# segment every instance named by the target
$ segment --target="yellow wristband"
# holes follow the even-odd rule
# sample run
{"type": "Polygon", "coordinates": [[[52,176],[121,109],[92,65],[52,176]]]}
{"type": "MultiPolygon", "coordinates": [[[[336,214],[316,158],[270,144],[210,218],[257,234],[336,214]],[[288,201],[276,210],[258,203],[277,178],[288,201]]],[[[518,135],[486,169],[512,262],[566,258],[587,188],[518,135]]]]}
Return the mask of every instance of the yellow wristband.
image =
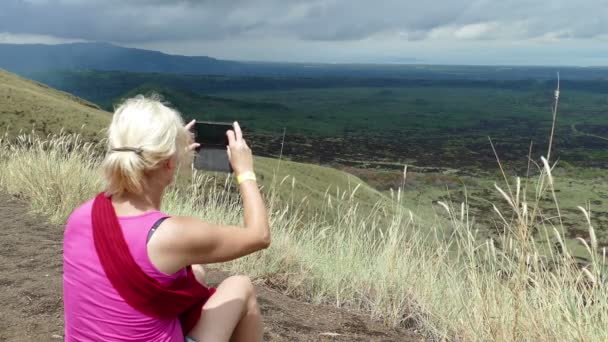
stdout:
{"type": "Polygon", "coordinates": [[[237,176],[236,178],[239,185],[248,180],[251,180],[256,181],[256,177],[254,172],[248,171],[250,172],[245,172],[237,176]]]}

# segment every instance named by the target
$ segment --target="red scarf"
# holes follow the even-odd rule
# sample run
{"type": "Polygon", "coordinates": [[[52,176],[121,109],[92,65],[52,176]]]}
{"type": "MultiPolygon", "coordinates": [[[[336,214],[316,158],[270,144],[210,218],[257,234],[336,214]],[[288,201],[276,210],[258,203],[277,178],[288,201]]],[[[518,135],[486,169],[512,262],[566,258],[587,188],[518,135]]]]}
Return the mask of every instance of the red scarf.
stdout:
{"type": "Polygon", "coordinates": [[[162,285],[156,280],[146,274],[136,263],[129,250],[110,198],[101,193],[95,198],[92,209],[92,223],[95,248],[107,277],[113,286],[126,302],[135,309],[148,316],[164,320],[168,320],[179,317],[184,335],[190,332],[200,318],[202,306],[216,289],[204,287],[196,280],[190,266],[187,267],[187,277],[181,277],[169,286],[162,285]]]}

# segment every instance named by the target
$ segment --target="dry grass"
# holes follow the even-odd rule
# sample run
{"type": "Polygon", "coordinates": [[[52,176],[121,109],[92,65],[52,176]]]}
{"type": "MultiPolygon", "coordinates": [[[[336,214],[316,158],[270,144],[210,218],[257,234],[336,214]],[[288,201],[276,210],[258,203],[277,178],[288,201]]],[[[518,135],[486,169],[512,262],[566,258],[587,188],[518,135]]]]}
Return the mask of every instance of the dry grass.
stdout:
{"type": "MultiPolygon", "coordinates": [[[[548,160],[531,161],[530,165],[537,168],[536,177],[510,178],[504,175],[496,190],[505,203],[495,203],[493,211],[482,214],[495,217],[503,232],[497,240],[488,240],[476,232],[484,230],[469,213],[467,203],[440,202],[438,206],[417,209],[415,214],[407,210],[400,188],[390,200],[353,177],[345,177],[337,171],[284,162],[279,173],[275,161],[257,159],[271,214],[273,244],[269,249],[222,266],[235,272],[244,272],[260,278],[290,294],[318,303],[322,302],[363,311],[391,325],[416,326],[431,339],[463,341],[552,341],[556,340],[599,341],[608,340],[608,297],[605,284],[605,249],[599,249],[590,209],[580,206],[581,228],[588,230],[588,239],[579,240],[591,260],[583,265],[577,263],[565,240],[561,211],[553,180],[554,166],[548,160]],[[333,187],[327,191],[329,184],[341,184],[344,192],[333,187]],[[541,203],[547,196],[554,201],[550,205],[541,203]]],[[[0,188],[30,200],[33,210],[46,215],[55,223],[63,223],[73,209],[103,188],[98,169],[100,147],[83,141],[77,134],[60,134],[43,137],[28,134],[0,142],[0,188]]],[[[13,134],[44,117],[49,132],[68,125],[68,131],[79,131],[82,122],[87,120],[91,135],[106,125],[110,117],[88,103],[0,71],[0,97],[7,98],[1,111],[13,134]]],[[[164,199],[164,210],[174,215],[196,215],[212,222],[237,223],[242,215],[240,203],[227,182],[201,174],[195,174],[170,189],[164,199]]],[[[556,93],[553,117],[555,123],[558,97],[556,93]]]]}
{"type": "MultiPolygon", "coordinates": [[[[580,241],[587,248],[591,261],[583,267],[576,264],[565,244],[559,215],[547,215],[540,204],[546,193],[554,197],[552,167],[545,161],[539,161],[540,176],[529,180],[506,179],[507,184],[495,187],[512,209],[508,212],[487,212],[500,220],[504,232],[498,241],[485,240],[478,236],[474,218],[469,217],[467,203],[440,203],[442,218],[426,218],[423,222],[405,208],[400,191],[396,192],[391,203],[382,202],[364,215],[359,214],[360,203],[351,192],[326,193],[316,215],[303,215],[307,208],[303,205],[276,200],[276,188],[266,188],[271,214],[273,243],[270,249],[222,266],[236,272],[244,272],[263,279],[287,292],[315,303],[322,302],[364,311],[390,325],[417,325],[430,339],[463,341],[564,340],[602,341],[608,339],[608,301],[604,281],[605,250],[599,250],[588,210],[581,208],[581,223],[589,230],[589,241],[580,241]],[[541,233],[549,243],[539,244],[533,235],[541,233]],[[534,198],[525,198],[530,192],[525,186],[533,187],[534,198]],[[442,233],[447,230],[453,233],[446,239],[442,233]]],[[[30,199],[34,210],[49,215],[54,222],[63,222],[71,210],[103,188],[97,169],[100,160],[92,152],[96,146],[84,143],[75,135],[59,135],[42,139],[23,135],[15,142],[0,143],[0,187],[30,199]]],[[[173,187],[164,198],[164,209],[172,214],[196,215],[214,222],[239,222],[241,215],[240,205],[227,183],[210,186],[209,182],[218,182],[197,173],[187,184],[173,187]]],[[[277,181],[275,186],[290,187],[289,182],[281,184],[277,181]]]]}
{"type": "Polygon", "coordinates": [[[82,134],[88,139],[100,139],[102,129],[108,126],[111,118],[110,114],[99,109],[96,105],[64,92],[59,91],[39,83],[24,79],[0,69],[0,132],[8,132],[14,136],[21,132],[34,130],[42,134],[56,133],[62,130],[69,132],[76,132],[82,134]]]}

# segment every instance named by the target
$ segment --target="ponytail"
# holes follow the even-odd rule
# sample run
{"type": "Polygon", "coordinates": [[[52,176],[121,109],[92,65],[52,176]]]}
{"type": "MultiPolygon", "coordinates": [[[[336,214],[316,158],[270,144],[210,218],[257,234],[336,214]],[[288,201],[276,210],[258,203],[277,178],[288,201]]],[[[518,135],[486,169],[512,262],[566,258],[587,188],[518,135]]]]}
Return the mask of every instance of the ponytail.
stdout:
{"type": "Polygon", "coordinates": [[[150,98],[139,95],[126,101],[116,109],[110,126],[108,130],[108,153],[102,164],[103,173],[107,183],[107,194],[111,196],[129,193],[140,195],[144,190],[146,173],[156,168],[162,162],[172,157],[177,159],[178,164],[184,163],[188,156],[186,152],[190,134],[185,130],[183,122],[179,113],[163,104],[157,95],[150,98]]]}
{"type": "Polygon", "coordinates": [[[111,150],[105,159],[102,165],[105,177],[108,182],[107,194],[112,195],[119,195],[125,192],[136,194],[141,194],[143,190],[144,172],[146,167],[143,159],[143,154],[139,155],[134,152],[111,150]]]}

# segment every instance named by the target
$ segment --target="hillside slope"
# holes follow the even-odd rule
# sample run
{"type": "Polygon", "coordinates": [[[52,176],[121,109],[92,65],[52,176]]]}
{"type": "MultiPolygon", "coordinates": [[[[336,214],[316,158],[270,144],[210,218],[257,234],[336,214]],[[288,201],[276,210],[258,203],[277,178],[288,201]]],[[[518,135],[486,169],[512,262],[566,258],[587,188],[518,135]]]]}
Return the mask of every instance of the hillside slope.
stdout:
{"type": "Polygon", "coordinates": [[[362,206],[362,210],[367,211],[376,203],[388,201],[388,197],[370,186],[358,177],[337,169],[316,165],[283,160],[279,163],[279,159],[257,157],[255,161],[255,167],[260,179],[260,184],[265,188],[273,187],[273,182],[277,185],[278,193],[281,199],[290,202],[292,207],[304,203],[307,210],[319,211],[326,207],[328,201],[345,201],[354,199],[362,206]]]}
{"type": "Polygon", "coordinates": [[[58,133],[62,128],[67,132],[82,133],[87,139],[97,139],[101,137],[100,131],[108,125],[111,117],[109,113],[103,111],[93,104],[70,94],[53,89],[43,84],[25,79],[4,70],[0,69],[0,132],[14,135],[22,131],[29,132],[33,130],[39,133],[45,134],[58,133]]]}
{"type": "Polygon", "coordinates": [[[193,73],[212,74],[220,72],[228,72],[232,69],[238,67],[240,63],[229,61],[224,61],[204,56],[196,57],[169,55],[156,51],[122,47],[104,43],[74,43],[72,44],[46,45],[40,44],[0,44],[0,55],[4,56],[0,62],[0,67],[18,72],[54,70],[81,70],[85,69],[104,70],[125,70],[143,72],[152,72],[193,73]]]}

